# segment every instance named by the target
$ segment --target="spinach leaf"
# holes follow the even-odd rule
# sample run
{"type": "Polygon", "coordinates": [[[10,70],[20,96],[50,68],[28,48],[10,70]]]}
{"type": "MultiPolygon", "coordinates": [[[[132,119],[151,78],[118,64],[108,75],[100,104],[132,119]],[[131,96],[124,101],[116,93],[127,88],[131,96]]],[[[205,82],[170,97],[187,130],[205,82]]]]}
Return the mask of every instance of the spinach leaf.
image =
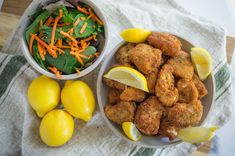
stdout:
{"type": "Polygon", "coordinates": [[[72,16],[74,15],[70,13],[72,12],[69,12],[66,6],[61,5],[59,8],[58,7],[54,14],[55,16],[55,17],[59,15],[59,11],[61,8],[63,12],[62,21],[62,22],[67,23],[72,23],[73,22],[73,18],[76,16],[72,16]]]}
{"type": "Polygon", "coordinates": [[[81,38],[90,36],[95,30],[94,26],[95,27],[96,26],[95,22],[91,19],[87,19],[87,18],[87,16],[83,14],[79,14],[74,18],[73,23],[79,18],[83,17],[86,18],[85,20],[81,20],[75,28],[74,30],[75,34],[76,39],[77,38],[81,38]],[[81,35],[80,31],[85,22],[87,23],[87,26],[84,32],[81,35]]]}
{"type": "Polygon", "coordinates": [[[45,62],[44,62],[40,56],[39,52],[38,51],[37,45],[35,43],[33,46],[33,51],[32,56],[39,66],[45,70],[47,70],[47,66],[45,62]]]}
{"type": "Polygon", "coordinates": [[[38,32],[39,30],[39,24],[41,19],[43,22],[43,24],[50,15],[50,12],[46,10],[42,12],[34,21],[29,27],[27,27],[25,35],[26,35],[26,40],[29,45],[30,35],[30,33],[33,33],[34,34],[38,32]]]}
{"type": "Polygon", "coordinates": [[[57,58],[53,58],[52,56],[47,53],[45,57],[47,63],[51,66],[56,67],[59,71],[63,71],[62,72],[67,74],[71,74],[75,72],[75,68],[74,68],[78,61],[77,60],[77,59],[70,54],[68,49],[66,49],[64,54],[60,55],[57,56],[57,58]]]}

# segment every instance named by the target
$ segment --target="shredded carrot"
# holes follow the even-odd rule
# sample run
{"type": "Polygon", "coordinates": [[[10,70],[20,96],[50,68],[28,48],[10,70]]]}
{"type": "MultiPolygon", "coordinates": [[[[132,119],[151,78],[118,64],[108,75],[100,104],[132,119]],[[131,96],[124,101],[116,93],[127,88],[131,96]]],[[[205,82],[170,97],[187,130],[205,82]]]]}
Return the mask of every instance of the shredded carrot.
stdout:
{"type": "Polygon", "coordinates": [[[87,22],[85,22],[82,27],[80,31],[80,34],[84,33],[84,31],[85,31],[87,26],[87,22]]]}
{"type": "Polygon", "coordinates": [[[58,41],[57,42],[59,47],[63,46],[62,45],[62,39],[58,39],[58,41]]]}
{"type": "Polygon", "coordinates": [[[96,35],[94,33],[93,38],[96,42],[97,40],[96,35]]]}
{"type": "Polygon", "coordinates": [[[38,42],[37,41],[38,50],[39,54],[43,61],[44,59],[45,61],[45,57],[44,57],[46,53],[46,49],[38,42]]]}
{"type": "Polygon", "coordinates": [[[89,15],[87,19],[89,19],[93,17],[95,15],[93,13],[89,15]]]}
{"type": "Polygon", "coordinates": [[[61,78],[61,72],[55,67],[48,67],[49,70],[56,75],[57,78],[61,78]]]}
{"type": "Polygon", "coordinates": [[[32,38],[33,36],[35,40],[36,40],[43,46],[47,49],[49,54],[52,56],[54,57],[52,58],[56,58],[57,56],[56,52],[48,45],[38,37],[34,34],[30,34],[32,38]]]}
{"type": "Polygon", "coordinates": [[[80,19],[78,17],[77,19],[74,23],[73,25],[74,27],[77,26],[80,21],[80,19]]]}
{"type": "Polygon", "coordinates": [[[39,29],[41,29],[43,25],[43,21],[41,19],[39,24],[39,26],[40,24],[39,29]]]}
{"type": "Polygon", "coordinates": [[[61,29],[60,33],[64,36],[67,37],[72,41],[77,44],[78,41],[67,33],[62,31],[61,29]]]}
{"type": "Polygon", "coordinates": [[[96,16],[95,15],[95,20],[96,20],[98,24],[103,25],[104,25],[102,21],[96,16]]]}
{"type": "Polygon", "coordinates": [[[33,49],[33,44],[35,37],[36,36],[31,35],[29,45],[29,50],[32,55],[33,49]]]}
{"type": "Polygon", "coordinates": [[[65,52],[64,51],[54,46],[53,49],[54,50],[58,51],[60,55],[61,54],[65,52]]]}
{"type": "Polygon", "coordinates": [[[79,54],[80,57],[86,59],[88,59],[88,57],[82,54],[79,54]]]}
{"type": "Polygon", "coordinates": [[[97,51],[94,55],[97,57],[100,55],[99,51],[98,53],[97,51]]]}
{"type": "Polygon", "coordinates": [[[77,10],[87,15],[89,14],[89,13],[86,8],[83,8],[79,6],[77,6],[77,10]]]}
{"type": "Polygon", "coordinates": [[[65,49],[69,49],[71,47],[69,46],[61,45],[61,47],[59,48],[65,49]]]}
{"type": "Polygon", "coordinates": [[[59,16],[56,17],[53,27],[51,37],[51,41],[50,46],[53,46],[54,44],[55,33],[57,25],[57,24],[62,17],[63,16],[63,12],[61,8],[59,11],[59,16]]]}
{"type": "Polygon", "coordinates": [[[84,64],[84,63],[80,56],[82,54],[77,53],[73,51],[70,51],[70,54],[76,57],[79,63],[80,62],[83,66],[84,64]]]}
{"type": "Polygon", "coordinates": [[[84,21],[85,20],[87,19],[84,17],[79,18],[84,21]]]}
{"type": "Polygon", "coordinates": [[[45,23],[46,26],[49,26],[54,20],[54,18],[50,16],[45,23]]]}
{"type": "Polygon", "coordinates": [[[80,70],[77,68],[75,68],[75,71],[79,74],[80,74],[80,70]]]}

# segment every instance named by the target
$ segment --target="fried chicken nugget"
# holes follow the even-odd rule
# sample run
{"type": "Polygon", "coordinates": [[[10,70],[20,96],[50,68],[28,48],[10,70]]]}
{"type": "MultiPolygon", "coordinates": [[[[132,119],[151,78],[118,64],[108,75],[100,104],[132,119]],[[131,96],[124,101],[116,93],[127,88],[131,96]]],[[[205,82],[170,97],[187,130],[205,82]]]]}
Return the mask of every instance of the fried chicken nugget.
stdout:
{"type": "Polygon", "coordinates": [[[193,80],[181,79],[177,82],[177,88],[179,93],[179,97],[178,101],[182,103],[189,103],[193,101],[198,99],[199,95],[198,96],[198,91],[195,85],[192,81],[193,80]]]}
{"type": "Polygon", "coordinates": [[[116,54],[116,58],[117,62],[121,64],[130,63],[129,52],[129,51],[135,47],[135,44],[133,43],[127,43],[127,44],[123,46],[120,48],[119,49],[116,54]]]}
{"type": "Polygon", "coordinates": [[[145,92],[141,90],[131,87],[127,87],[120,95],[120,99],[123,101],[127,101],[142,102],[145,98],[145,92]]]}
{"type": "Polygon", "coordinates": [[[135,65],[138,69],[140,71],[145,74],[148,74],[152,72],[158,67],[160,66],[161,62],[161,51],[157,49],[155,49],[148,45],[143,43],[136,45],[136,47],[130,50],[130,58],[131,62],[135,64],[135,65]]]}
{"type": "Polygon", "coordinates": [[[149,93],[155,93],[155,87],[157,79],[158,71],[158,69],[156,69],[156,70],[152,72],[149,74],[145,75],[147,81],[147,85],[149,90],[149,93]]]}
{"type": "Polygon", "coordinates": [[[108,86],[112,88],[115,88],[120,90],[124,90],[126,87],[127,86],[121,83],[107,78],[103,77],[103,82],[108,86]]]}
{"type": "Polygon", "coordinates": [[[181,49],[182,44],[181,44],[180,40],[176,37],[170,34],[157,32],[152,32],[147,39],[147,42],[154,47],[160,49],[164,55],[167,55],[173,57],[178,55],[181,49]]]}
{"type": "Polygon", "coordinates": [[[161,122],[160,124],[159,133],[162,136],[167,137],[170,139],[168,140],[173,140],[177,138],[179,130],[180,130],[180,127],[179,127],[175,125],[166,118],[164,118],[161,122]]]}
{"type": "Polygon", "coordinates": [[[200,100],[196,100],[189,104],[183,103],[176,103],[171,109],[170,107],[168,113],[167,117],[169,120],[171,122],[177,126],[182,127],[193,126],[199,123],[201,119],[203,112],[203,107],[200,100]]]}
{"type": "Polygon", "coordinates": [[[134,102],[128,102],[120,101],[120,102],[114,105],[107,104],[104,109],[105,115],[106,113],[107,118],[114,122],[118,124],[122,124],[124,122],[133,122],[135,114],[136,106],[134,102]]]}
{"type": "Polygon", "coordinates": [[[192,79],[194,73],[194,69],[193,64],[192,62],[189,54],[183,51],[180,51],[179,55],[168,60],[168,63],[172,65],[173,69],[174,69],[173,74],[179,77],[187,79],[192,79]]]}
{"type": "Polygon", "coordinates": [[[192,79],[197,89],[199,94],[199,98],[201,99],[202,98],[208,94],[208,92],[204,84],[203,83],[196,74],[194,74],[193,79],[192,79]]]}
{"type": "Polygon", "coordinates": [[[119,102],[120,100],[121,102],[120,95],[120,94],[123,92],[117,89],[111,88],[108,92],[108,103],[111,104],[115,104],[119,102]]]}
{"type": "Polygon", "coordinates": [[[161,117],[164,109],[161,105],[161,104],[155,96],[151,96],[143,102],[138,106],[137,107],[135,118],[134,122],[135,122],[136,127],[140,130],[140,132],[146,135],[156,135],[158,132],[161,117]]]}
{"type": "Polygon", "coordinates": [[[175,88],[174,83],[175,83],[173,73],[172,75],[173,70],[172,66],[168,64],[165,64],[160,71],[158,76],[155,88],[155,93],[156,95],[162,103],[162,105],[167,106],[171,106],[177,102],[179,94],[177,88],[175,88]]]}

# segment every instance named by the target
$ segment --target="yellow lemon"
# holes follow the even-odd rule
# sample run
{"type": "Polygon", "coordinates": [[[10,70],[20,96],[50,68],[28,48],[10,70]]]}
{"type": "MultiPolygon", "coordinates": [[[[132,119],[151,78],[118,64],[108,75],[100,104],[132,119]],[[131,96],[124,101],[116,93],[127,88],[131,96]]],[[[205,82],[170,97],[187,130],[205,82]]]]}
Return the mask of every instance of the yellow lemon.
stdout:
{"type": "Polygon", "coordinates": [[[122,123],[122,128],[124,132],[127,136],[128,138],[134,141],[136,141],[140,140],[142,136],[141,134],[132,122],[126,122],[122,123]]]}
{"type": "Polygon", "coordinates": [[[148,92],[147,81],[143,74],[142,74],[138,71],[134,69],[129,67],[119,66],[120,67],[115,67],[110,70],[109,71],[108,73],[104,75],[104,77],[117,81],[126,85],[131,86],[135,88],[137,88],[144,91],[148,92]]]}
{"type": "Polygon", "coordinates": [[[95,106],[95,101],[93,93],[89,86],[85,83],[81,81],[67,81],[63,89],[62,90],[61,97],[62,103],[66,110],[73,116],[77,118],[81,119],[85,121],[89,121],[91,119],[95,106]]]}
{"type": "Polygon", "coordinates": [[[49,146],[54,146],[54,147],[63,145],[64,144],[71,139],[74,129],[74,121],[71,115],[68,113],[62,110],[57,109],[49,112],[43,117],[41,122],[40,125],[40,136],[43,142],[49,146]]]}
{"type": "Polygon", "coordinates": [[[34,109],[39,117],[43,117],[46,113],[56,107],[60,100],[60,87],[57,81],[45,76],[40,76],[32,81],[28,89],[28,100],[33,109],[34,109]]]}
{"type": "Polygon", "coordinates": [[[145,41],[150,34],[151,34],[151,31],[145,29],[139,28],[131,28],[127,29],[121,32],[121,34],[120,34],[123,39],[128,42],[134,43],[138,43],[145,42],[145,41]]]}
{"type": "Polygon", "coordinates": [[[178,138],[186,142],[193,143],[200,143],[211,139],[214,134],[214,132],[218,129],[216,128],[218,127],[214,126],[209,128],[201,127],[192,127],[184,128],[179,131],[178,138]]]}
{"type": "Polygon", "coordinates": [[[195,66],[200,79],[203,80],[205,80],[210,74],[212,70],[212,59],[210,53],[206,50],[202,48],[198,47],[193,47],[195,48],[191,48],[191,57],[193,62],[195,66]]]}

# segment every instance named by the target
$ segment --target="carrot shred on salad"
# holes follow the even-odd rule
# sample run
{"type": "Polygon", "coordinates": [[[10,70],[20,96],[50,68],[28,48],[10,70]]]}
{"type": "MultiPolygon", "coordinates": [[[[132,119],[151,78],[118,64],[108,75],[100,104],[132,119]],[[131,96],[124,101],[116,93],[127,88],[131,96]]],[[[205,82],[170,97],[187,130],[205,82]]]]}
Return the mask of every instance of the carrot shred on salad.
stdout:
{"type": "Polygon", "coordinates": [[[61,72],[55,67],[48,67],[49,70],[56,75],[57,78],[60,78],[61,76],[61,72]]]}
{"type": "Polygon", "coordinates": [[[89,14],[89,13],[86,8],[80,7],[78,4],[77,9],[77,10],[87,15],[89,14]]]}
{"type": "Polygon", "coordinates": [[[50,16],[45,23],[46,26],[50,26],[50,25],[54,20],[54,18],[50,16]]]}
{"type": "Polygon", "coordinates": [[[38,50],[39,54],[43,61],[45,60],[45,57],[44,57],[46,53],[46,49],[38,42],[37,41],[38,50]]]}
{"type": "Polygon", "coordinates": [[[31,35],[29,45],[29,50],[32,55],[33,49],[33,44],[35,37],[35,35],[31,35]]]}
{"type": "Polygon", "coordinates": [[[78,42],[75,38],[71,36],[67,33],[61,30],[60,33],[64,36],[68,38],[72,41],[77,44],[78,42]]]}
{"type": "Polygon", "coordinates": [[[73,25],[74,27],[78,25],[80,21],[80,19],[78,17],[77,19],[74,23],[73,25]]]}
{"type": "Polygon", "coordinates": [[[86,29],[87,25],[87,22],[85,22],[82,27],[80,31],[80,34],[83,34],[86,29]]]}
{"type": "Polygon", "coordinates": [[[76,57],[79,63],[81,63],[81,65],[84,65],[84,63],[80,56],[82,54],[77,53],[73,51],[70,51],[70,54],[76,57]]]}
{"type": "Polygon", "coordinates": [[[75,68],[75,71],[78,73],[76,74],[80,74],[80,70],[77,68],[75,68]]]}
{"type": "Polygon", "coordinates": [[[56,31],[57,24],[62,17],[63,16],[63,12],[61,8],[59,11],[59,15],[56,17],[53,27],[51,37],[51,41],[50,46],[54,46],[55,30],[56,31]]]}
{"type": "Polygon", "coordinates": [[[41,20],[40,19],[39,28],[40,29],[41,29],[43,25],[43,21],[41,20]]]}

